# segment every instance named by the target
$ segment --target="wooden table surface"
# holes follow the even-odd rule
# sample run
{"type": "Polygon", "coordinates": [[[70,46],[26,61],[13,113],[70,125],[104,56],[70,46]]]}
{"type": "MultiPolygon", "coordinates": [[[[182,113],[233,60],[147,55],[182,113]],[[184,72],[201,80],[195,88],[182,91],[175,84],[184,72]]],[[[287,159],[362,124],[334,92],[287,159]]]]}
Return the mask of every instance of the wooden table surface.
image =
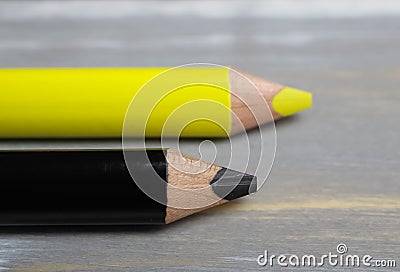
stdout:
{"type": "MultiPolygon", "coordinates": [[[[313,91],[315,104],[311,109],[276,123],[278,142],[275,164],[266,184],[256,195],[221,206],[164,227],[0,228],[0,270],[25,271],[238,271],[267,270],[300,271],[305,268],[260,267],[255,259],[266,250],[271,254],[321,255],[336,251],[338,243],[345,243],[350,254],[370,255],[375,258],[396,259],[397,268],[370,268],[366,271],[397,271],[400,264],[400,123],[398,119],[400,115],[400,17],[383,13],[356,15],[329,14],[330,8],[318,16],[310,16],[305,13],[293,18],[283,12],[270,15],[263,3],[258,14],[256,5],[250,9],[246,4],[237,3],[225,13],[220,9],[229,4],[219,4],[216,11],[210,6],[192,9],[180,2],[118,2],[113,4],[76,2],[59,6],[57,2],[0,2],[0,67],[35,67],[58,66],[74,67],[129,66],[171,66],[195,62],[207,62],[227,65],[286,84],[313,91]]],[[[0,148],[15,148],[79,146],[115,147],[120,144],[116,140],[88,142],[44,141],[0,141],[0,148]]],[[[351,271],[355,268],[325,266],[321,270],[351,271]]]]}

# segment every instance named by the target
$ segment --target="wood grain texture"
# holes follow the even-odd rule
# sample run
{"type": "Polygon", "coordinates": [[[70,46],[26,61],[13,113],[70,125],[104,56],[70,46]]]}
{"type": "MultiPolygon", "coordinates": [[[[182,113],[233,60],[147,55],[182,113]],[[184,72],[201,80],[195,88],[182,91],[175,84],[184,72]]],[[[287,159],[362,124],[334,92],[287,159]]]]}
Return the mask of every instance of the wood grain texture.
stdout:
{"type": "MultiPolygon", "coordinates": [[[[171,66],[190,62],[207,61],[231,66],[274,81],[312,91],[314,95],[314,108],[277,122],[278,146],[274,167],[267,183],[256,195],[232,202],[163,227],[0,229],[0,270],[31,271],[254,271],[266,270],[301,271],[296,269],[276,267],[260,269],[254,259],[265,250],[275,253],[314,254],[322,255],[334,250],[339,241],[346,243],[351,254],[368,254],[381,258],[394,258],[400,266],[400,171],[400,124],[398,120],[400,113],[400,74],[398,49],[400,45],[400,20],[398,16],[369,16],[338,18],[314,18],[293,19],[286,17],[201,16],[192,17],[190,13],[174,15],[166,13],[148,15],[144,9],[141,15],[86,18],[83,10],[79,17],[18,17],[13,10],[1,8],[8,2],[1,2],[0,10],[14,15],[0,17],[0,66],[6,67],[49,66],[171,66]]],[[[31,142],[1,141],[0,148],[120,146],[116,141],[70,142],[65,141],[31,142]]],[[[379,268],[370,271],[397,271],[392,268],[379,268]]],[[[334,271],[352,271],[348,268],[336,267],[334,271]]],[[[15,10],[24,11],[24,4],[20,3],[15,10]]]]}
{"type": "Polygon", "coordinates": [[[222,169],[220,166],[210,164],[187,155],[183,155],[177,151],[169,149],[166,156],[168,163],[168,185],[167,189],[168,205],[169,205],[166,209],[166,224],[168,224],[185,217],[199,212],[228,202],[228,201],[217,196],[212,189],[209,182],[214,178],[218,171],[222,169]],[[186,192],[181,190],[189,190],[192,197],[188,199],[186,192]],[[197,181],[194,184],[193,180],[197,181]]]}
{"type": "Polygon", "coordinates": [[[231,131],[233,135],[244,130],[249,130],[272,121],[280,119],[282,117],[276,112],[275,112],[272,106],[272,99],[278,92],[282,90],[283,86],[277,83],[255,76],[243,72],[230,70],[230,76],[231,90],[232,124],[231,131]]]}

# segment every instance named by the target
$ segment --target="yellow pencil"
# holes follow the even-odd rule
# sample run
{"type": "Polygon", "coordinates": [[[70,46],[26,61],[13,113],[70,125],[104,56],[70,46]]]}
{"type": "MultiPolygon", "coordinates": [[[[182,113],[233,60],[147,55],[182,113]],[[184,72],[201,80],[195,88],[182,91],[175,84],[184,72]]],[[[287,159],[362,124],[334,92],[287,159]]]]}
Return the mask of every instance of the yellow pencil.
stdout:
{"type": "Polygon", "coordinates": [[[185,67],[176,69],[162,68],[81,68],[73,69],[67,68],[47,69],[0,69],[0,138],[29,138],[104,137],[139,136],[158,137],[162,134],[166,136],[205,137],[222,137],[242,131],[297,112],[311,106],[311,94],[243,73],[236,73],[225,67],[185,67]]]}

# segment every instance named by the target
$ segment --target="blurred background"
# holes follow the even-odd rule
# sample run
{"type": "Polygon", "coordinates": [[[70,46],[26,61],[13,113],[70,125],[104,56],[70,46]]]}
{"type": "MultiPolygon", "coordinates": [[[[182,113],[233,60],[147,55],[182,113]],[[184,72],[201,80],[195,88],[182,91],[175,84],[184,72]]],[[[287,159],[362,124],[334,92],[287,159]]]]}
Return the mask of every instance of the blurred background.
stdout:
{"type": "MultiPolygon", "coordinates": [[[[254,196],[192,217],[164,228],[80,229],[0,229],[0,270],[37,271],[141,271],[148,269],[164,271],[244,271],[259,270],[255,259],[266,250],[276,254],[326,254],[334,251],[338,242],[345,242],[353,254],[368,254],[382,258],[398,258],[400,254],[400,172],[400,125],[398,119],[400,112],[400,0],[279,0],[245,1],[0,1],[0,67],[102,67],[173,66],[196,62],[214,63],[228,66],[314,93],[314,105],[312,109],[276,123],[278,146],[274,167],[266,185],[254,196]]],[[[64,142],[42,143],[20,142],[0,142],[0,148],[22,148],[52,144],[68,146],[64,142]]],[[[82,143],[87,146],[117,147],[120,142],[107,141],[82,143]]],[[[336,271],[350,271],[346,268],[335,267],[336,271]]],[[[396,271],[392,267],[378,271],[396,271]]]]}
{"type": "Polygon", "coordinates": [[[265,1],[190,1],[2,1],[0,12],[0,65],[9,67],[42,66],[172,66],[194,62],[209,62],[233,66],[248,71],[295,81],[295,77],[311,71],[318,71],[321,77],[333,69],[354,70],[368,67],[370,72],[379,72],[399,66],[395,57],[398,48],[400,3],[395,0],[340,0],[336,1],[322,0],[269,0],[265,1]]]}

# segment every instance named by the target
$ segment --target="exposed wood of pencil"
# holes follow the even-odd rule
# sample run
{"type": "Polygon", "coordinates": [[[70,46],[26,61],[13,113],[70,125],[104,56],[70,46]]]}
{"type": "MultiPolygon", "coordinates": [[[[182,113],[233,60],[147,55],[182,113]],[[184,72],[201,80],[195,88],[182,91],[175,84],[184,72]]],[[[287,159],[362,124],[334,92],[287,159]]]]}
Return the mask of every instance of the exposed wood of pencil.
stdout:
{"type": "Polygon", "coordinates": [[[220,166],[215,165],[204,162],[170,149],[167,151],[168,171],[168,184],[173,186],[168,186],[167,191],[168,205],[166,209],[166,217],[165,222],[167,224],[190,215],[227,202],[229,200],[222,199],[214,193],[210,185],[210,182],[221,168],[220,166]],[[185,198],[180,189],[187,189],[192,190],[190,199],[185,198]],[[174,206],[185,207],[192,207],[194,202],[196,206],[204,206],[204,207],[192,209],[178,208],[174,208],[174,206]]]}
{"type": "Polygon", "coordinates": [[[233,134],[256,127],[262,124],[281,118],[281,117],[273,108],[271,102],[274,96],[282,90],[284,86],[243,72],[235,72],[231,70],[230,73],[231,95],[232,121],[231,134],[233,134]]]}

